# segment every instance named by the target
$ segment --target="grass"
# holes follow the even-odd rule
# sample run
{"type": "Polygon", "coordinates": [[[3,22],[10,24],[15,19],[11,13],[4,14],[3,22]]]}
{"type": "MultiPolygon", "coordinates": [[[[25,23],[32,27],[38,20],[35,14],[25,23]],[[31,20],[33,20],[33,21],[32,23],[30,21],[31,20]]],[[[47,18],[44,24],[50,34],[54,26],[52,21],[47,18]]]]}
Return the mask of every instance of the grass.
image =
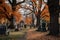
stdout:
{"type": "Polygon", "coordinates": [[[1,35],[0,40],[16,40],[20,38],[23,38],[24,37],[24,33],[19,33],[21,34],[16,34],[12,35],[14,34],[11,35],[11,34],[8,36],[2,36],[1,35]]]}
{"type": "Polygon", "coordinates": [[[24,38],[20,35],[13,35],[11,36],[5,36],[0,38],[0,40],[13,40],[11,39],[16,40],[20,38],[24,38]]]}
{"type": "Polygon", "coordinates": [[[17,31],[11,31],[9,36],[0,36],[0,40],[15,40],[20,39],[24,39],[24,38],[26,34],[26,32],[31,28],[23,28],[22,30],[15,32],[17,31]]]}
{"type": "Polygon", "coordinates": [[[16,40],[22,38],[22,39],[26,36],[24,36],[26,31],[28,30],[24,29],[23,30],[15,32],[10,32],[10,35],[8,36],[0,36],[0,40],[16,40]]]}

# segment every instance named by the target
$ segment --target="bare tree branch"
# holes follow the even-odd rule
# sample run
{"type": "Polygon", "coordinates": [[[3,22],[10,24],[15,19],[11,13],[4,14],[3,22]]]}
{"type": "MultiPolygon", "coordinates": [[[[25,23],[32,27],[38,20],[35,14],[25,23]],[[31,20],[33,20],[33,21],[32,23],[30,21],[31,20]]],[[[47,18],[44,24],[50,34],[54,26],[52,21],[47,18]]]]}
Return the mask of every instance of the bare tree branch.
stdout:
{"type": "Polygon", "coordinates": [[[23,1],[16,4],[17,5],[18,5],[25,2],[25,0],[23,0],[23,1]]]}
{"type": "Polygon", "coordinates": [[[24,7],[20,5],[19,4],[20,7],[31,11],[33,12],[33,9],[27,6],[24,6],[24,7]]]}
{"type": "Polygon", "coordinates": [[[13,3],[9,0],[8,0],[11,5],[13,3]]]}

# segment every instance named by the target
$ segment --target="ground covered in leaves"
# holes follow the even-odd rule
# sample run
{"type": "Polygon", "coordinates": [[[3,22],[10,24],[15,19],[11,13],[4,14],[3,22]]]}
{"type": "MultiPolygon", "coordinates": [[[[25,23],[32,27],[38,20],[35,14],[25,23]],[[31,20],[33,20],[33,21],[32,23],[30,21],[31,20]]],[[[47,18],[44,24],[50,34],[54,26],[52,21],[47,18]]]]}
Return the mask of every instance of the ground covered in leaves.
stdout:
{"type": "Polygon", "coordinates": [[[58,36],[48,35],[47,36],[48,32],[42,32],[32,31],[28,31],[27,36],[27,40],[60,40],[60,36],[58,36]]]}

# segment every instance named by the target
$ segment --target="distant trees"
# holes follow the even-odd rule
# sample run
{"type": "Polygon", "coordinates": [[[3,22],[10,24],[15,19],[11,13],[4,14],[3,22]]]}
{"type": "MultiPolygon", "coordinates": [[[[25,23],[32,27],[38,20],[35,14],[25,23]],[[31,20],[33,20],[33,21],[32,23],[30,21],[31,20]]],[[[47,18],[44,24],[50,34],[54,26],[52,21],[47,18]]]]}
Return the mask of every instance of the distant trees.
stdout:
{"type": "Polygon", "coordinates": [[[41,9],[42,0],[32,0],[33,4],[34,13],[35,13],[37,21],[36,24],[37,27],[39,27],[38,30],[40,30],[40,16],[41,12],[40,7],[41,9]]]}

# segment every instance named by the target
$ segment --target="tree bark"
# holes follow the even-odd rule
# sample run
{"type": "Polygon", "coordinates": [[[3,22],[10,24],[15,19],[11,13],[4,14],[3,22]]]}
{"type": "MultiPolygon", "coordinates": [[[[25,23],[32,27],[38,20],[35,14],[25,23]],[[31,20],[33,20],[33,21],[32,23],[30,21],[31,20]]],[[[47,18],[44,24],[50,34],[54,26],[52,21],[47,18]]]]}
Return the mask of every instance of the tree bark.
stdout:
{"type": "Polygon", "coordinates": [[[35,26],[34,23],[34,14],[32,14],[32,26],[34,27],[35,26]]]}
{"type": "Polygon", "coordinates": [[[57,0],[48,0],[48,4],[50,15],[50,27],[49,28],[50,34],[54,35],[58,35],[59,33],[59,25],[58,21],[59,15],[58,9],[59,1],[57,0]]]}
{"type": "Polygon", "coordinates": [[[41,31],[40,22],[40,15],[41,13],[39,9],[37,16],[36,15],[37,21],[36,25],[38,28],[37,32],[38,31],[41,31]]]}
{"type": "MultiPolygon", "coordinates": [[[[36,16],[37,20],[36,27],[38,27],[38,30],[36,31],[41,31],[40,21],[41,9],[42,4],[42,0],[39,0],[39,5],[38,3],[39,6],[38,11],[36,16]]],[[[37,9],[36,8],[36,10],[37,10],[37,9]]]]}

